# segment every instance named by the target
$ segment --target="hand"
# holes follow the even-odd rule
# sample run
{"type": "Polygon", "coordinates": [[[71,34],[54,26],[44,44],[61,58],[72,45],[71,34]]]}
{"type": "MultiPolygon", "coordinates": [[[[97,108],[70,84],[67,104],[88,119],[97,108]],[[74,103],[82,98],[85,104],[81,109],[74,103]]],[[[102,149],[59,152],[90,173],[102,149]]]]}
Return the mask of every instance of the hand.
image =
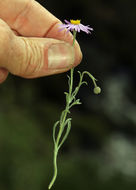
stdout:
{"type": "Polygon", "coordinates": [[[74,48],[72,46],[72,36],[70,33],[66,34],[66,31],[59,32],[59,28],[60,20],[54,16],[44,8],[37,2],[33,0],[0,0],[0,84],[7,78],[9,72],[15,75],[26,78],[33,78],[55,74],[59,73],[64,72],[79,64],[81,60],[82,56],[80,48],[77,41],[74,48]]]}

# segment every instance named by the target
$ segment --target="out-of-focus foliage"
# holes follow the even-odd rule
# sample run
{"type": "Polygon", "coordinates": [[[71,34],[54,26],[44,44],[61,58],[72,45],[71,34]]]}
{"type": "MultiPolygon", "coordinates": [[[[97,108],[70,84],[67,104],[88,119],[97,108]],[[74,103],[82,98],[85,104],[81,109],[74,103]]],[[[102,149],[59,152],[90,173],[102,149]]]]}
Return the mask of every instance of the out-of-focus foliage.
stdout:
{"type": "MultiPolygon", "coordinates": [[[[73,109],[72,114],[72,130],[59,156],[59,169],[58,178],[53,189],[78,190],[82,189],[105,190],[132,190],[136,189],[136,90],[135,85],[136,77],[136,56],[135,52],[136,36],[136,27],[135,23],[136,17],[136,1],[132,0],[113,0],[115,1],[99,0],[92,1],[86,0],[70,1],[58,0],[42,1],[38,1],[61,20],[68,19],[81,19],[84,24],[89,24],[95,29],[91,36],[80,33],[77,37],[82,49],[84,57],[82,63],[76,70],[87,70],[99,79],[98,83],[102,88],[102,93],[98,96],[94,95],[91,90],[92,84],[90,84],[90,89],[83,87],[79,95],[83,103],[82,105],[73,109]]],[[[67,90],[67,73],[55,76],[45,77],[39,79],[27,80],[12,76],[9,76],[8,80],[0,86],[0,190],[22,190],[26,189],[41,190],[47,189],[47,187],[52,175],[52,160],[53,154],[52,127],[54,123],[58,118],[63,108],[65,101],[63,92],[67,90]]],[[[79,76],[75,73],[75,82],[79,76]]]]}

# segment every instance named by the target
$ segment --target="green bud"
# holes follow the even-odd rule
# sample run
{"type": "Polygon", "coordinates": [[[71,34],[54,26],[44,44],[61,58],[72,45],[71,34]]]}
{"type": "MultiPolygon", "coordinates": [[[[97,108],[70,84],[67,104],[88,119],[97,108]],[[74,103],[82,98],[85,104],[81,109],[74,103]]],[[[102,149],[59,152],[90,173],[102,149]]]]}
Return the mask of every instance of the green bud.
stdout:
{"type": "Polygon", "coordinates": [[[95,94],[100,94],[101,92],[101,88],[97,86],[98,87],[95,87],[93,91],[94,91],[95,94]]]}

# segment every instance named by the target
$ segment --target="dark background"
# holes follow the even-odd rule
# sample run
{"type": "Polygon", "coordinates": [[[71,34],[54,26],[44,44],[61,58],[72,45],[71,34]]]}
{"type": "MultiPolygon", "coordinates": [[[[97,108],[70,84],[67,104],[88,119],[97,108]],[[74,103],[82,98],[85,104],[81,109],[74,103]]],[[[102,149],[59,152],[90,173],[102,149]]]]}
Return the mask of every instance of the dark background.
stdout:
{"type": "MultiPolygon", "coordinates": [[[[82,71],[86,70],[92,73],[98,79],[98,83],[102,89],[102,93],[98,96],[93,94],[93,87],[90,81],[89,88],[85,86],[80,90],[79,97],[83,104],[72,109],[72,129],[68,138],[59,155],[58,164],[58,177],[54,187],[52,189],[59,190],[63,189],[67,190],[71,189],[78,190],[89,189],[96,190],[132,190],[136,189],[136,90],[135,86],[136,78],[136,27],[135,23],[136,19],[136,0],[97,0],[93,1],[85,0],[71,0],[67,1],[61,0],[49,0],[45,1],[38,1],[61,20],[68,19],[81,19],[83,24],[89,25],[95,29],[91,36],[83,33],[78,34],[78,38],[84,57],[82,63],[77,68],[75,72],[75,82],[78,81],[78,70],[82,71]]],[[[52,166],[53,152],[52,128],[55,121],[59,118],[60,114],[64,107],[65,100],[64,91],[68,90],[67,79],[67,73],[30,80],[24,79],[10,75],[5,83],[1,84],[0,89],[0,190],[46,190],[53,174],[53,164],[52,166]]]]}

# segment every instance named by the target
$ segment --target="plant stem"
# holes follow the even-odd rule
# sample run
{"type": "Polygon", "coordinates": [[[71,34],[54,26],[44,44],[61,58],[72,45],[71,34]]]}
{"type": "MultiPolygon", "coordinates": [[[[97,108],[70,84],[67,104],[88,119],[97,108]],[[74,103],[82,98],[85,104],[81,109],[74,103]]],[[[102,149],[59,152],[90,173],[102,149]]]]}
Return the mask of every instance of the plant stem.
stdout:
{"type": "MultiPolygon", "coordinates": [[[[54,172],[53,177],[48,187],[48,189],[52,189],[51,188],[55,182],[57,175],[57,160],[58,152],[61,146],[64,142],[68,135],[71,127],[71,118],[69,118],[67,117],[70,112],[70,108],[74,105],[82,104],[81,103],[79,99],[76,99],[76,95],[77,95],[82,84],[87,84],[84,80],[83,82],[83,78],[85,74],[89,76],[92,80],[95,88],[99,88],[99,92],[97,92],[97,94],[100,93],[100,89],[101,88],[97,87],[96,80],[90,73],[86,71],[82,72],[82,73],[78,71],[79,75],[80,75],[80,79],[77,87],[73,91],[73,85],[74,71],[74,67],[70,70],[69,85],[69,91],[65,93],[66,95],[66,105],[64,111],[62,111],[60,118],[60,120],[55,123],[53,128],[53,132],[54,150],[54,160],[53,158],[54,172]],[[56,127],[59,127],[57,135],[55,134],[56,130],[56,127]],[[65,134],[64,131],[65,127],[66,129],[65,134]],[[64,132],[64,136],[63,134],[64,132]]],[[[74,47],[76,40],[76,35],[77,33],[74,29],[73,34],[73,42],[72,46],[74,47]]]]}
{"type": "Polygon", "coordinates": [[[54,157],[53,161],[54,167],[54,172],[53,177],[48,187],[48,189],[52,189],[51,188],[53,185],[56,179],[57,175],[57,156],[58,152],[56,148],[54,148],[54,157]]]}
{"type": "MultiPolygon", "coordinates": [[[[54,145],[54,157],[53,161],[54,167],[54,172],[53,177],[48,187],[48,189],[52,189],[51,188],[53,185],[56,179],[57,175],[57,159],[59,147],[60,141],[64,128],[67,117],[67,115],[69,111],[70,107],[70,104],[72,100],[71,96],[72,97],[73,86],[73,82],[74,68],[72,68],[70,72],[70,83],[69,87],[68,100],[66,100],[66,105],[64,110],[61,115],[61,119],[62,117],[61,121],[63,122],[60,123],[59,130],[56,141],[54,145]]],[[[72,46],[74,47],[76,38],[76,33],[77,33],[74,29],[73,34],[73,42],[72,46]]]]}

